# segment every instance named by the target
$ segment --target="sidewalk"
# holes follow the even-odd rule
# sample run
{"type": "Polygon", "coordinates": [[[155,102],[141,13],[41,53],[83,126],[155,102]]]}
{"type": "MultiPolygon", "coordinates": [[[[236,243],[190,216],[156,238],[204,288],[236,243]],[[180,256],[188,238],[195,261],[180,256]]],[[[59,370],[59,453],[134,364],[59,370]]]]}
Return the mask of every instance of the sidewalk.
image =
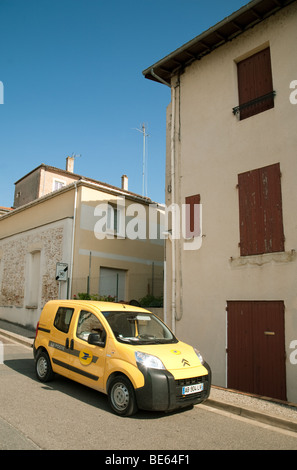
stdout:
{"type": "MultiPolygon", "coordinates": [[[[297,433],[297,404],[284,402],[277,400],[227,389],[213,385],[211,389],[210,397],[203,405],[222,410],[243,417],[261,422],[270,425],[297,433]]],[[[32,347],[35,335],[35,331],[0,319],[0,335],[4,336],[27,346],[32,347]]]]}
{"type": "Polygon", "coordinates": [[[4,336],[12,339],[23,344],[28,346],[32,346],[33,345],[33,341],[35,337],[35,330],[31,329],[3,320],[0,319],[0,335],[2,334],[4,336]]]}
{"type": "Polygon", "coordinates": [[[243,392],[235,391],[215,386],[212,386],[209,399],[204,404],[204,405],[223,410],[237,415],[246,418],[262,422],[262,423],[274,426],[297,433],[297,404],[289,403],[265,397],[261,397],[243,392]]]}

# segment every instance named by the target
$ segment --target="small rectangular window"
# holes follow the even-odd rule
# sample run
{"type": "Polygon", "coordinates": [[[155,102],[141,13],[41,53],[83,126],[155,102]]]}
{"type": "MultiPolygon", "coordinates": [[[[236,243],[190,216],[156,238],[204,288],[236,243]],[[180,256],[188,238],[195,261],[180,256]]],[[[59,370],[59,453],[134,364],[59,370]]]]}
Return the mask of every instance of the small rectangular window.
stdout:
{"type": "Polygon", "coordinates": [[[186,238],[190,238],[197,237],[201,235],[200,210],[200,196],[198,193],[197,195],[189,196],[185,198],[185,205],[186,203],[185,211],[186,209],[185,216],[185,230],[186,238]]]}
{"type": "Polygon", "coordinates": [[[124,208],[120,205],[114,205],[108,202],[107,209],[106,232],[110,235],[122,238],[125,238],[125,212],[124,208]]]}
{"type": "Polygon", "coordinates": [[[110,204],[108,204],[107,221],[107,227],[106,227],[108,232],[116,234],[117,232],[118,227],[118,223],[119,213],[116,207],[110,204]]]}
{"type": "Polygon", "coordinates": [[[56,180],[53,181],[53,191],[59,190],[60,189],[66,185],[67,184],[63,181],[54,179],[56,180]]]}
{"type": "Polygon", "coordinates": [[[54,321],[54,325],[58,330],[63,332],[64,333],[68,333],[70,324],[74,309],[65,307],[59,307],[54,321]]]}

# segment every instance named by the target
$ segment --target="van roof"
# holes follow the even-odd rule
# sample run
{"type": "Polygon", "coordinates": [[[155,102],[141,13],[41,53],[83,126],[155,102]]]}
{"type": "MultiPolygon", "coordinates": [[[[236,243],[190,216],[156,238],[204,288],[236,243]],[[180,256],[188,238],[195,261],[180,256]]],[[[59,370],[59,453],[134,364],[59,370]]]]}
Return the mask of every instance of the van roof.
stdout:
{"type": "Polygon", "coordinates": [[[65,306],[69,306],[78,305],[86,308],[90,307],[94,307],[102,311],[126,311],[124,310],[131,311],[143,311],[148,312],[148,310],[138,307],[127,304],[121,303],[109,302],[89,300],[79,300],[81,299],[76,300],[72,299],[73,300],[52,300],[47,302],[47,304],[65,306]]]}

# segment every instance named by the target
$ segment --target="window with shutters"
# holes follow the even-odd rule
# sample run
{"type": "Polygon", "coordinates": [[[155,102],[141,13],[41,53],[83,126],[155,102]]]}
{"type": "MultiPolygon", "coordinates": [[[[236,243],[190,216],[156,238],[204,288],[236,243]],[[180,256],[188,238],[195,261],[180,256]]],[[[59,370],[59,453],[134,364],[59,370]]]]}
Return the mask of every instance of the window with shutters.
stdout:
{"type": "Polygon", "coordinates": [[[196,195],[185,197],[185,210],[186,208],[185,217],[185,230],[186,238],[191,238],[200,236],[201,227],[200,220],[200,194],[196,195]]]}
{"type": "Polygon", "coordinates": [[[238,175],[239,205],[240,229],[240,250],[241,256],[256,255],[268,253],[280,252],[284,251],[284,238],[282,208],[281,183],[280,165],[278,163],[266,167],[243,173],[238,175]]]}
{"type": "Polygon", "coordinates": [[[274,96],[271,64],[270,48],[269,47],[241,61],[237,65],[238,83],[239,105],[233,109],[234,114],[238,114],[240,121],[274,107],[274,96]]]}

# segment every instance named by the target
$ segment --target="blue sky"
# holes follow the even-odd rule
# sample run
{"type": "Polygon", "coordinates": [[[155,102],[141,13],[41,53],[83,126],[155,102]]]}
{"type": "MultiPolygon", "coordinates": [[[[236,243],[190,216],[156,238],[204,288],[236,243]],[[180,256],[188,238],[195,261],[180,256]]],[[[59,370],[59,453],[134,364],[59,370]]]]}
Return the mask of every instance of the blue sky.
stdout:
{"type": "Polygon", "coordinates": [[[120,187],[122,173],[129,176],[129,190],[142,194],[142,169],[143,145],[141,133],[137,131],[145,122],[149,135],[147,142],[147,195],[155,201],[164,202],[166,109],[170,99],[170,88],[144,79],[142,71],[247,3],[245,0],[127,0],[0,0],[0,79],[4,87],[4,104],[0,104],[0,150],[1,172],[0,205],[9,207],[13,204],[14,182],[42,163],[65,169],[66,156],[73,154],[81,155],[75,162],[74,172],[120,187]]]}

